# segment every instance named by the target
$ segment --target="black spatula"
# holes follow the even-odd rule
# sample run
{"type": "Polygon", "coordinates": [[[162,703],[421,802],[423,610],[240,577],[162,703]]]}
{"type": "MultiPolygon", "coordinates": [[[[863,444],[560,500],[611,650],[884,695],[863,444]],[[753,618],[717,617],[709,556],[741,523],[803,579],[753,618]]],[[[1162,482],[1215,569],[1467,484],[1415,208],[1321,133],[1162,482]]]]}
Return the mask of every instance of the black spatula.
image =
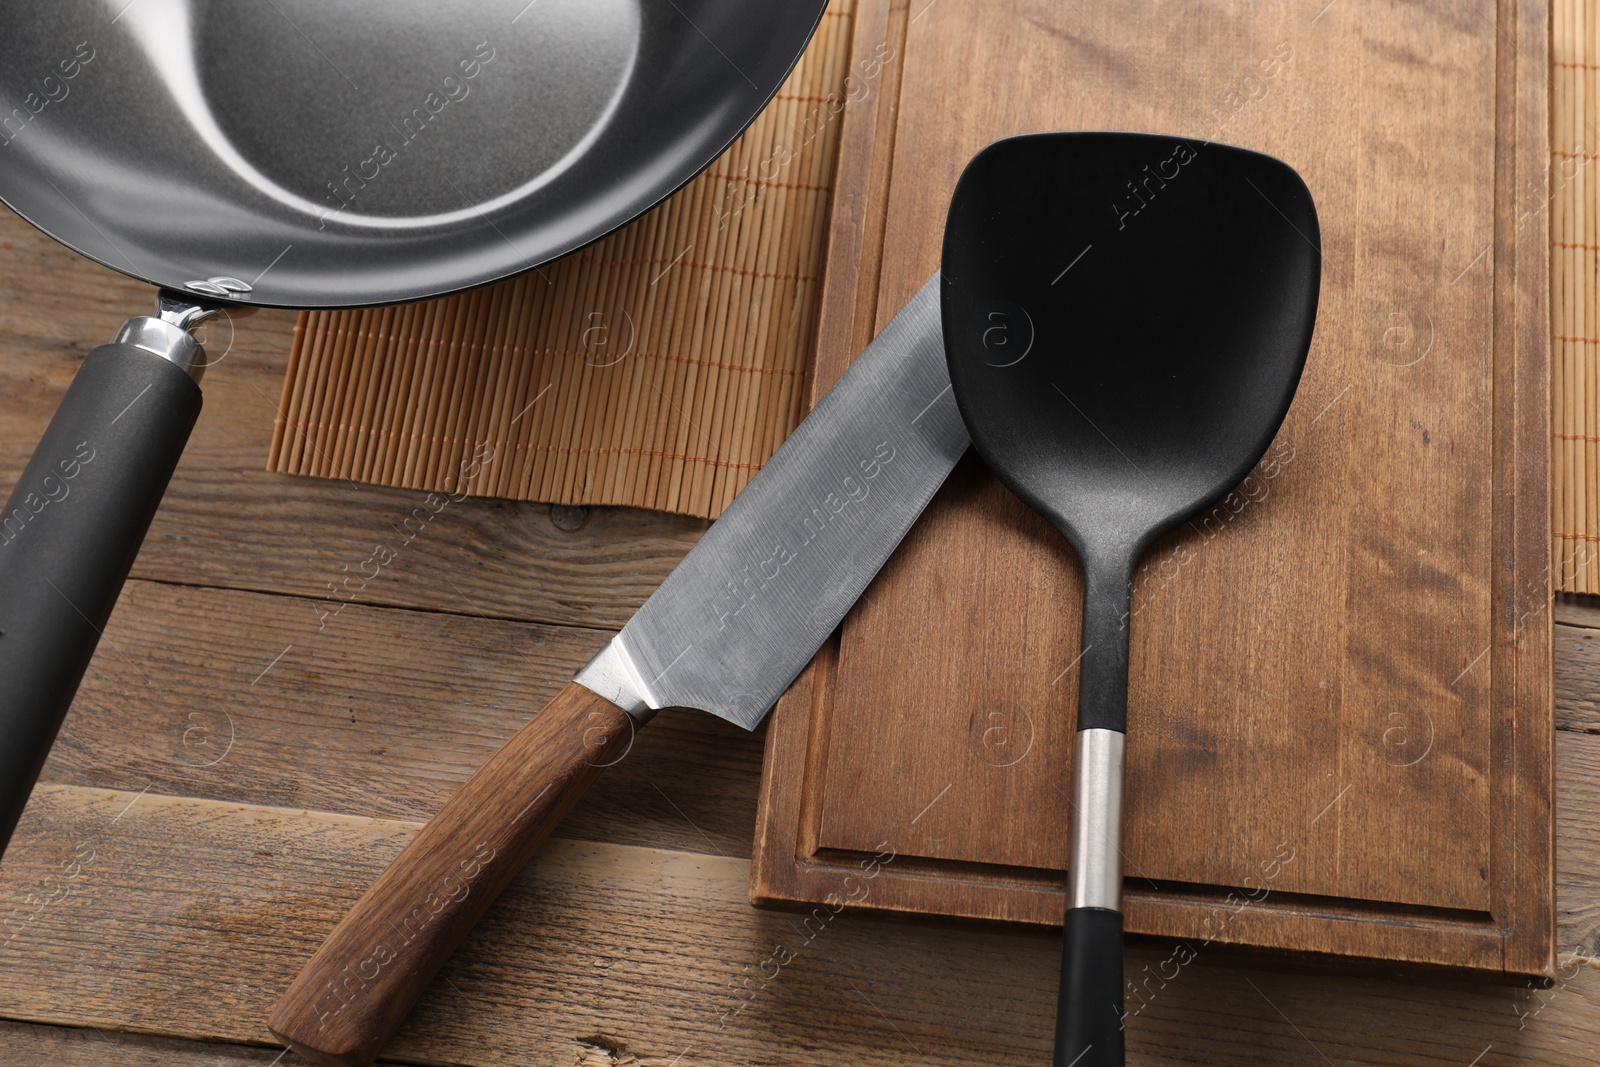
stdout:
{"type": "Polygon", "coordinates": [[[1129,133],[1052,133],[1011,138],[986,147],[966,168],[952,200],[943,247],[942,323],[953,390],[977,452],[1004,484],[1055,525],[1076,549],[1085,581],[1074,784],[1075,819],[1055,1053],[1056,1067],[1104,1067],[1123,1064],[1122,1004],[1121,823],[1129,642],[1130,576],[1144,550],[1159,535],[1210,506],[1242,480],[1270,444],[1291,403],[1311,341],[1320,280],[1319,228],[1311,195],[1290,166],[1257,152],[1181,138],[1129,133]]]}

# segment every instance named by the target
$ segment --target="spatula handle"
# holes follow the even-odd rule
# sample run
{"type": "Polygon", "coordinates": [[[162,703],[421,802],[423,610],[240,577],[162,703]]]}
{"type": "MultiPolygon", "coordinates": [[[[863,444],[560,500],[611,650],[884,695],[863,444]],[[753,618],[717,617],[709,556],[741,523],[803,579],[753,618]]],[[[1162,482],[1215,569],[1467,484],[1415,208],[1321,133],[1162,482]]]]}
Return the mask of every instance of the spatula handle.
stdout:
{"type": "Polygon", "coordinates": [[[283,995],[267,1024],[270,1031],[311,1062],[338,1067],[368,1067],[443,964],[488,907],[607,765],[620,760],[630,746],[636,724],[627,713],[577,683],[570,684],[484,764],[422,829],[345,916],[283,995]]]}
{"type": "Polygon", "coordinates": [[[1083,907],[1069,909],[1065,915],[1062,974],[1058,1004],[1054,1067],[1124,1067],[1123,1000],[1123,930],[1121,913],[1115,910],[1083,907]]]}
{"type": "Polygon", "coordinates": [[[1122,863],[1120,847],[1124,766],[1124,733],[1115,730],[1092,728],[1077,732],[1074,763],[1074,834],[1069,876],[1069,908],[1065,916],[1062,974],[1058,1004],[1055,1067],[1122,1067],[1124,1062],[1123,1021],[1123,935],[1121,908],[1122,863]]]}

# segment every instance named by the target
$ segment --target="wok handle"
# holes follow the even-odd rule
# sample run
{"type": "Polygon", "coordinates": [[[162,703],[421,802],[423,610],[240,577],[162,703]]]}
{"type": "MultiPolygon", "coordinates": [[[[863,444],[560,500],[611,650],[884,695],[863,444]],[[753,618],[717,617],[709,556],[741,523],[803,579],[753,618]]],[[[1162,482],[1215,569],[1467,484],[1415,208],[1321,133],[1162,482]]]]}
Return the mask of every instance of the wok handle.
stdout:
{"type": "MultiPolygon", "coordinates": [[[[202,407],[197,368],[131,343],[112,343],[88,354],[0,515],[0,783],[0,853],[8,843],[202,407]]],[[[188,334],[173,327],[174,343],[187,355],[198,349],[188,334]]],[[[128,336],[129,327],[159,320],[133,319],[120,336],[128,336]]]]}
{"type": "Polygon", "coordinates": [[[368,1067],[444,963],[489,906],[603,770],[626,755],[637,723],[625,712],[574,681],[490,758],[416,835],[336,927],[285,992],[267,1023],[269,1030],[307,1060],[337,1067],[368,1067]]]}

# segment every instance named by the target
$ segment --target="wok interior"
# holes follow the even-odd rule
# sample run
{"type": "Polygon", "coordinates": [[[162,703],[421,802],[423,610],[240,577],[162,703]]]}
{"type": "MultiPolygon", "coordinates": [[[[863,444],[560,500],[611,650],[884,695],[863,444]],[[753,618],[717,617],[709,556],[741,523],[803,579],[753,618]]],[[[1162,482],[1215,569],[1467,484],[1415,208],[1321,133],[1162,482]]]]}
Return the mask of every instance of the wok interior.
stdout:
{"type": "Polygon", "coordinates": [[[175,289],[194,279],[227,276],[253,283],[253,303],[300,307],[375,304],[448,293],[517,273],[588,243],[653,205],[711,161],[763,107],[800,53],[821,14],[822,0],[793,0],[752,10],[738,0],[685,0],[664,6],[625,0],[468,0],[449,5],[403,0],[382,4],[328,4],[299,0],[256,5],[173,0],[66,0],[38,9],[0,4],[0,38],[8,43],[0,95],[29,103],[6,126],[0,198],[61,242],[115,269],[175,289]]]}
{"type": "Polygon", "coordinates": [[[945,317],[953,383],[979,452],[1003,480],[1075,540],[1143,541],[1236,485],[1262,454],[1280,424],[1301,374],[1315,313],[1320,261],[1315,211],[1308,192],[1294,171],[1270,157],[1225,146],[1136,134],[1050,134],[1001,141],[973,160],[954,196],[944,245],[945,317]],[[1009,338],[993,332],[1003,322],[1009,338]]]}
{"type": "Polygon", "coordinates": [[[192,106],[209,147],[245,181],[290,209],[353,226],[432,226],[519,196],[557,176],[607,120],[631,77],[640,44],[641,15],[637,0],[539,0],[512,22],[497,17],[508,4],[483,0],[456,0],[447,16],[430,0],[390,0],[378,6],[276,0],[276,4],[196,8],[190,50],[159,49],[167,34],[162,5],[143,0],[124,16],[149,43],[151,60],[173,69],[162,81],[177,95],[187,67],[193,67],[199,92],[192,106]]]}

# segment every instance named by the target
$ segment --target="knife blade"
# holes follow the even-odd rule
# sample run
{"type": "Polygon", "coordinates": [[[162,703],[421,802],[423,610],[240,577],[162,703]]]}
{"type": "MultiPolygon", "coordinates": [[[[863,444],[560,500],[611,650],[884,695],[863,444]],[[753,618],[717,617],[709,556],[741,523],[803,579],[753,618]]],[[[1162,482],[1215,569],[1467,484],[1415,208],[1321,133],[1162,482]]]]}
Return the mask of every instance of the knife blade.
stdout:
{"type": "Polygon", "coordinates": [[[893,319],[601,654],[575,680],[633,714],[664,707],[696,707],[753,730],[858,598],[967,447],[967,436],[951,398],[948,372],[931,365],[929,354],[944,352],[938,333],[938,295],[925,286],[893,319]]]}
{"type": "Polygon", "coordinates": [[[271,1032],[313,1063],[367,1067],[462,938],[604,768],[625,757],[635,731],[663,707],[698,708],[753,730],[855,603],[970,443],[951,392],[944,354],[936,274],[892,319],[619,633],[551,702],[486,762],[414,838],[345,916],[282,996],[268,1022],[271,1032]]]}

